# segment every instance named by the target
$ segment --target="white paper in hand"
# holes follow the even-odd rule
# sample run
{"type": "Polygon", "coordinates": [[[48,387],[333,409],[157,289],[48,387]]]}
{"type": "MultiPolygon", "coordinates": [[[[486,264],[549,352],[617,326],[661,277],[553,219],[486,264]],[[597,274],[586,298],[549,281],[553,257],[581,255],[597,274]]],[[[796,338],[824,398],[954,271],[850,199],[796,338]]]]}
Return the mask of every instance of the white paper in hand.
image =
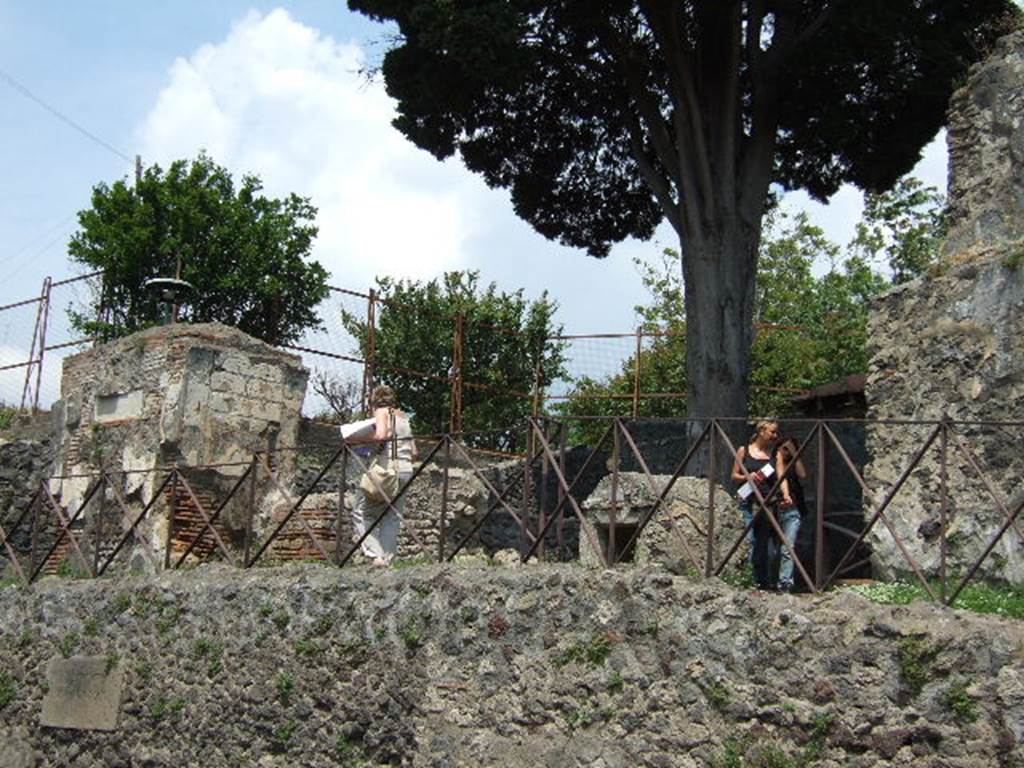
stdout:
{"type": "Polygon", "coordinates": [[[375,418],[370,418],[341,425],[340,429],[343,440],[354,440],[369,439],[373,437],[375,430],[375,418]]]}
{"type": "MultiPolygon", "coordinates": [[[[753,487],[752,483],[748,481],[737,490],[737,494],[742,500],[746,500],[753,492],[753,487]]],[[[766,480],[774,474],[774,468],[770,463],[766,463],[758,470],[766,480]]]]}

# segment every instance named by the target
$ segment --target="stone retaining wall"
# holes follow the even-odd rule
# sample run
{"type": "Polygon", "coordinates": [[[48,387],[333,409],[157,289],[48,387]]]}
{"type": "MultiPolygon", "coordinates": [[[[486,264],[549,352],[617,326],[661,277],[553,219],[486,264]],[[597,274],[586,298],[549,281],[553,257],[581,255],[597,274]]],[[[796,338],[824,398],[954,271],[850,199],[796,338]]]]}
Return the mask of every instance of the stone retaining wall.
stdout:
{"type": "Polygon", "coordinates": [[[736,592],[717,581],[697,583],[650,568],[598,572],[571,566],[530,566],[511,570],[467,565],[425,566],[381,573],[367,566],[343,571],[307,565],[242,572],[218,565],[146,578],[77,582],[48,579],[30,589],[0,588],[0,767],[124,768],[273,766],[539,766],[592,768],[805,765],[838,768],[926,767],[973,768],[1019,765],[1024,759],[1024,639],[1018,622],[920,605],[884,607],[842,592],[816,598],[736,592]],[[55,661],[68,657],[107,696],[81,717],[99,726],[113,707],[115,730],[79,730],[45,726],[67,694],[55,661]]]}

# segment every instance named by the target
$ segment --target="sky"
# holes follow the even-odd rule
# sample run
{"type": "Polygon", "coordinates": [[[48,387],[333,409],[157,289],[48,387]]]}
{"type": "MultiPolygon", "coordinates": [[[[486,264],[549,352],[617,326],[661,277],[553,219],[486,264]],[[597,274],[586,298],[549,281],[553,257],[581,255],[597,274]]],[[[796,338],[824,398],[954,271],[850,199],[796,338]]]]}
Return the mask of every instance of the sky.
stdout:
{"type": "MultiPolygon", "coordinates": [[[[628,332],[636,326],[633,307],[647,298],[632,259],[656,257],[662,248],[678,244],[673,231],[663,224],[652,242],[625,241],[601,261],[544,239],[513,214],[507,191],[491,189],[454,159],[442,163],[412,145],[389,125],[395,110],[381,82],[367,78],[365,68],[382,57],[389,30],[347,10],[343,0],[296,0],[288,3],[193,0],[0,0],[0,306],[37,295],[45,275],[57,280],[81,273],[66,257],[66,245],[95,185],[131,175],[134,157],[166,167],[173,159],[193,157],[202,149],[237,176],[254,172],[272,197],[295,193],[309,197],[318,209],[319,235],[312,255],[328,269],[332,285],[364,292],[377,274],[427,280],[453,269],[479,269],[483,280],[536,299],[546,290],[559,304],[558,319],[569,334],[628,332]]],[[[863,205],[858,191],[844,188],[824,207],[799,193],[786,196],[784,207],[807,212],[838,243],[848,242],[863,205]]],[[[0,365],[27,357],[35,314],[0,311],[0,365]]],[[[945,144],[941,134],[927,149],[914,175],[944,191],[946,176],[945,144]]],[[[0,374],[0,400],[12,402],[19,375],[0,374]]]]}

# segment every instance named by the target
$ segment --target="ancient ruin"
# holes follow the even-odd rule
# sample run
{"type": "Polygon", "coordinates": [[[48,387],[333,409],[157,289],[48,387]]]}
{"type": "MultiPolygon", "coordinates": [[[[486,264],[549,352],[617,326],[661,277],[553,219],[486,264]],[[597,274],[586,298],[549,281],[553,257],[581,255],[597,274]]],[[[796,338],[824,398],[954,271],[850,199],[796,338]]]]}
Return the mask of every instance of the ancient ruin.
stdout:
{"type": "MultiPolygon", "coordinates": [[[[876,302],[869,329],[869,369],[866,391],[871,419],[938,420],[945,416],[967,423],[956,436],[947,436],[947,464],[943,468],[939,439],[889,507],[885,519],[926,575],[937,576],[941,567],[942,509],[940,483],[948,487],[946,567],[950,573],[963,574],[982,553],[1024,496],[1024,454],[1017,448],[1016,428],[983,423],[1019,419],[1024,415],[1024,240],[1024,106],[1024,32],[1003,38],[991,58],[976,67],[951,102],[949,134],[951,223],[941,262],[934,273],[891,290],[876,302]]],[[[869,427],[865,479],[871,488],[887,488],[894,484],[935,425],[883,424],[869,427]]],[[[1024,582],[1024,552],[1019,521],[1000,541],[982,567],[988,577],[1018,583],[1024,582]]],[[[909,573],[911,567],[888,529],[880,523],[870,536],[876,573],[883,577],[909,573]]],[[[870,516],[881,497],[865,502],[870,516]]]]}

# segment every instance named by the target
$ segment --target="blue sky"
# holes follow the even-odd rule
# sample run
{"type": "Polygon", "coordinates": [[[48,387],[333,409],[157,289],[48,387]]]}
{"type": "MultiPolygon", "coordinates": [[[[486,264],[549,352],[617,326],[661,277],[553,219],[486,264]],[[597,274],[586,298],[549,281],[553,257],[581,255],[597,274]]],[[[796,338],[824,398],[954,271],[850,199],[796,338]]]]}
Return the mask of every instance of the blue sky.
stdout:
{"type": "MultiPolygon", "coordinates": [[[[389,124],[393,109],[380,83],[367,82],[359,68],[382,53],[386,29],[348,11],[343,0],[306,0],[282,4],[228,0],[135,0],[0,0],[0,291],[0,305],[37,294],[44,275],[59,279],[76,273],[64,250],[78,211],[88,205],[92,185],[126,176],[137,153],[147,165],[195,155],[201,147],[237,175],[250,171],[261,176],[270,194],[300,193],[320,208],[320,233],[314,255],[330,270],[332,285],[364,290],[378,273],[422,279],[449,269],[475,269],[507,291],[523,287],[528,298],[547,290],[561,305],[559,316],[569,333],[626,332],[634,326],[633,306],[646,297],[631,260],[676,244],[674,234],[664,225],[653,243],[624,242],[602,261],[546,241],[513,215],[506,192],[492,190],[454,161],[439,163],[407,142],[389,124]],[[10,79],[91,134],[91,139],[14,86],[10,79]]],[[[839,242],[847,241],[860,211],[860,194],[844,189],[827,209],[794,194],[785,204],[806,209],[839,242]]],[[[928,183],[945,187],[945,146],[935,143],[916,173],[928,183]]],[[[0,314],[0,366],[30,342],[20,328],[6,327],[0,314]]]]}

